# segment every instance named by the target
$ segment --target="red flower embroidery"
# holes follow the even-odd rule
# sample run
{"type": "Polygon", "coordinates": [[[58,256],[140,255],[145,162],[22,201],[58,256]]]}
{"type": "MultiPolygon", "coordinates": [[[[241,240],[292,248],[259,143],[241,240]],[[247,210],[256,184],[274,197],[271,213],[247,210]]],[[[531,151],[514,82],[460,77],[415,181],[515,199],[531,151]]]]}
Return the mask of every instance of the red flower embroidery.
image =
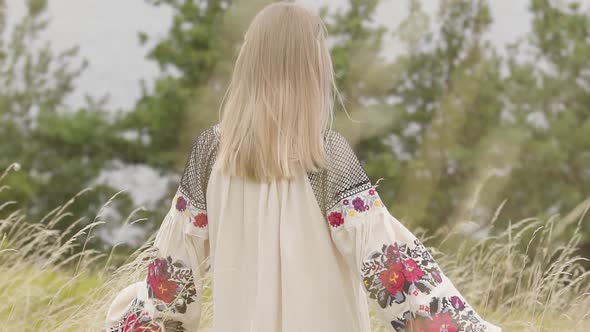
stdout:
{"type": "Polygon", "coordinates": [[[155,297],[161,300],[166,303],[170,303],[174,300],[176,296],[177,286],[176,282],[167,279],[160,276],[149,276],[148,280],[153,291],[155,297]]]}
{"type": "Polygon", "coordinates": [[[330,213],[328,217],[329,224],[333,227],[337,227],[343,224],[344,222],[344,220],[341,213],[339,212],[334,211],[330,213]]]}
{"type": "Polygon", "coordinates": [[[187,203],[186,199],[182,196],[178,196],[176,202],[176,209],[181,212],[185,211],[186,207],[187,207],[187,203]]]}
{"type": "Polygon", "coordinates": [[[411,259],[406,259],[408,260],[404,260],[403,264],[404,268],[403,273],[407,281],[414,282],[420,280],[421,277],[424,276],[424,270],[423,272],[415,261],[411,259]]]}
{"type": "Polygon", "coordinates": [[[138,316],[135,314],[129,314],[126,319],[125,322],[125,324],[123,328],[123,332],[134,331],[139,324],[138,320],[138,316]]]}
{"type": "Polygon", "coordinates": [[[437,314],[433,316],[431,321],[429,323],[429,327],[428,331],[439,332],[457,332],[458,330],[457,326],[451,315],[448,313],[440,313],[442,314],[437,314]]]}
{"type": "Polygon", "coordinates": [[[168,271],[168,264],[166,260],[158,258],[153,261],[149,266],[148,277],[148,282],[155,297],[167,303],[172,302],[176,296],[177,288],[177,284],[173,280],[169,280],[170,274],[168,271]]]}
{"type": "Polygon", "coordinates": [[[151,323],[151,319],[146,320],[145,322],[141,322],[140,317],[133,313],[128,315],[125,321],[125,325],[123,327],[123,332],[160,332],[160,328],[156,325],[151,323]]]}
{"type": "Polygon", "coordinates": [[[186,313],[188,305],[196,301],[197,297],[196,284],[195,286],[191,268],[181,260],[173,260],[171,256],[164,258],[158,256],[150,262],[147,278],[146,280],[148,293],[148,298],[153,300],[154,307],[158,311],[169,311],[172,313],[186,313]]]}
{"type": "Polygon", "coordinates": [[[208,219],[206,214],[204,213],[198,213],[194,218],[194,220],[193,225],[197,227],[203,228],[207,226],[208,224],[208,219]]]}
{"type": "Polygon", "coordinates": [[[400,262],[396,264],[392,264],[388,266],[388,270],[384,271],[379,274],[379,278],[382,284],[391,294],[395,296],[399,292],[403,291],[404,284],[405,282],[405,278],[403,272],[403,266],[400,262]]]}

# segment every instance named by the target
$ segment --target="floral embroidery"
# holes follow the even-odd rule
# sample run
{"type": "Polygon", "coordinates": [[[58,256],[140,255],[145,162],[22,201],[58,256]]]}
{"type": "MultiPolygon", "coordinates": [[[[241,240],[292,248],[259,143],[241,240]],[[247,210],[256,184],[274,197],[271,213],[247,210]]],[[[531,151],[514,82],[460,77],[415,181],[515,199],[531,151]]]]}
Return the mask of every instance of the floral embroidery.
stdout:
{"type": "Polygon", "coordinates": [[[339,212],[333,211],[329,214],[328,218],[329,224],[333,227],[337,227],[343,224],[344,222],[344,220],[341,213],[339,212]]]}
{"type": "Polygon", "coordinates": [[[364,204],[366,203],[364,201],[361,197],[355,197],[357,198],[353,199],[352,204],[355,210],[359,212],[361,212],[365,211],[369,209],[369,206],[364,204]]]}
{"type": "Polygon", "coordinates": [[[344,216],[353,217],[364,212],[368,211],[373,207],[381,207],[382,205],[376,190],[372,188],[361,192],[351,197],[346,198],[340,201],[328,214],[328,218],[329,224],[333,227],[338,227],[344,223],[344,216]]]}
{"type": "Polygon", "coordinates": [[[165,259],[157,258],[149,266],[148,279],[148,283],[154,297],[163,301],[166,303],[169,303],[173,301],[175,297],[177,289],[177,286],[175,282],[169,279],[171,274],[168,271],[168,263],[165,259]]]}
{"type": "Polygon", "coordinates": [[[176,201],[176,209],[181,212],[185,211],[187,207],[187,203],[186,199],[182,196],[177,196],[176,201]]]}
{"type": "Polygon", "coordinates": [[[135,298],[132,303],[130,308],[117,325],[111,328],[110,327],[110,332],[163,332],[162,324],[166,332],[185,332],[187,331],[182,322],[174,320],[168,319],[165,320],[160,318],[152,319],[149,314],[145,309],[145,302],[136,298],[135,298]]]}
{"type": "Polygon", "coordinates": [[[403,266],[399,263],[391,264],[387,270],[381,272],[378,276],[382,284],[387,290],[390,294],[396,296],[399,292],[403,292],[405,283],[405,279],[403,275],[403,266]]]}
{"type": "Polygon", "coordinates": [[[181,260],[174,260],[169,256],[166,258],[157,258],[152,261],[149,266],[147,281],[148,291],[148,297],[154,300],[155,307],[159,311],[171,310],[173,312],[182,313],[186,313],[187,305],[196,301],[197,297],[196,287],[194,282],[191,268],[181,260]]]}
{"type": "Polygon", "coordinates": [[[183,216],[186,217],[187,222],[193,226],[199,228],[206,228],[208,225],[208,219],[205,210],[200,209],[194,206],[192,202],[189,202],[185,196],[179,192],[175,196],[175,209],[180,212],[182,212],[183,216]]]}
{"type": "Polygon", "coordinates": [[[405,279],[410,282],[415,282],[419,281],[424,274],[424,273],[413,259],[408,259],[403,262],[404,269],[403,272],[405,279]]]}
{"type": "Polygon", "coordinates": [[[110,332],[161,332],[161,329],[159,325],[153,321],[149,314],[144,310],[145,302],[140,300],[136,298],[132,303],[130,308],[118,324],[110,329],[110,332]]]}
{"type": "Polygon", "coordinates": [[[392,327],[398,332],[457,332],[461,331],[476,332],[484,332],[487,328],[482,323],[481,319],[475,314],[474,310],[470,307],[458,296],[452,296],[448,297],[434,297],[428,305],[420,305],[419,311],[414,313],[407,311],[399,318],[391,322],[392,327]]]}
{"type": "Polygon", "coordinates": [[[403,303],[408,295],[417,295],[421,293],[429,294],[431,290],[443,281],[437,264],[422,243],[416,239],[413,246],[406,244],[383,245],[380,251],[373,252],[362,264],[361,271],[364,284],[371,298],[375,299],[383,309],[395,303],[403,303]]]}
{"type": "Polygon", "coordinates": [[[208,224],[207,214],[203,213],[198,213],[194,218],[193,226],[194,225],[196,227],[203,228],[207,226],[208,224]]]}

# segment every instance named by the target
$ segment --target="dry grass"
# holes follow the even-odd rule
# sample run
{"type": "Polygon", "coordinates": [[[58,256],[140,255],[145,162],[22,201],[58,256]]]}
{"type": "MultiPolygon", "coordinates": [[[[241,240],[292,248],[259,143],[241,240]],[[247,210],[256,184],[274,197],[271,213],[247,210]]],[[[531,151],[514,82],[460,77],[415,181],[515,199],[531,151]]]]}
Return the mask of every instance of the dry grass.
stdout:
{"type": "MultiPolygon", "coordinates": [[[[74,199],[50,212],[43,220],[34,223],[27,220],[26,211],[11,211],[12,202],[0,202],[0,224],[0,327],[0,331],[102,331],[105,313],[114,294],[130,282],[141,279],[145,269],[144,259],[149,247],[148,242],[128,259],[128,263],[116,269],[112,265],[113,252],[103,253],[84,248],[92,231],[106,222],[102,213],[91,223],[75,234],[72,228],[83,220],[77,219],[65,232],[56,230],[56,225],[65,219],[71,220],[72,216],[67,212],[74,199]]],[[[574,253],[579,241],[576,222],[567,227],[554,227],[562,221],[556,217],[548,220],[529,219],[518,222],[499,234],[476,241],[462,241],[460,246],[451,247],[459,234],[446,232],[441,248],[452,248],[441,251],[432,250],[446,272],[456,285],[485,318],[503,327],[505,331],[581,331],[590,324],[590,272],[583,269],[580,258],[574,253]],[[562,242],[556,229],[574,234],[569,242],[562,242]]],[[[203,325],[208,326],[212,317],[208,290],[204,299],[203,325]]],[[[375,320],[374,331],[386,331],[375,320]]],[[[7,171],[0,178],[0,192],[8,189],[1,182],[7,171]]]]}

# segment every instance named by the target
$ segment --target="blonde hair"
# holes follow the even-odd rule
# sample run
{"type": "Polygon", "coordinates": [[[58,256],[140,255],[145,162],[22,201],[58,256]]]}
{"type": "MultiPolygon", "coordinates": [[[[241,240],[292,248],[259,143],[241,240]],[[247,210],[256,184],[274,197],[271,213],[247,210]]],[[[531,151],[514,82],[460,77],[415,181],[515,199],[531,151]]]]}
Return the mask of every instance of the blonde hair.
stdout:
{"type": "Polygon", "coordinates": [[[325,167],[327,158],[323,142],[323,132],[331,125],[333,114],[335,89],[333,66],[326,40],[327,35],[326,28],[319,16],[302,7],[291,3],[280,2],[268,5],[255,16],[247,31],[235,65],[231,81],[222,105],[222,114],[220,124],[221,139],[218,157],[224,171],[230,174],[259,181],[266,181],[278,178],[289,178],[325,167]]]}

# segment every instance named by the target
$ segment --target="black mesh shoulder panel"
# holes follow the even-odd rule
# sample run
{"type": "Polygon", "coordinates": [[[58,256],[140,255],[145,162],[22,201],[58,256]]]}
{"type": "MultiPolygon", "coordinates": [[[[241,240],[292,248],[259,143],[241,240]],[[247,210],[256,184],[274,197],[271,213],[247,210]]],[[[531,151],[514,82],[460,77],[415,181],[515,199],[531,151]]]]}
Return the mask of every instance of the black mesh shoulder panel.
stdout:
{"type": "Polygon", "coordinates": [[[324,137],[326,150],[328,157],[328,165],[326,169],[316,172],[307,174],[319,204],[324,212],[335,206],[338,202],[347,197],[368,189],[372,186],[370,180],[360,162],[356,156],[351,146],[343,136],[334,130],[328,130],[324,137]]]}
{"type": "Polygon", "coordinates": [[[214,162],[216,158],[219,145],[219,131],[218,124],[206,129],[198,135],[194,141],[183,173],[180,182],[179,190],[188,198],[191,204],[199,209],[206,210],[206,194],[207,186],[214,162]]]}
{"type": "MultiPolygon", "coordinates": [[[[343,136],[334,130],[328,130],[324,136],[324,142],[328,158],[328,168],[315,172],[308,173],[308,177],[319,205],[325,211],[330,209],[343,199],[370,188],[372,185],[360,162],[356,156],[351,146],[343,136]]],[[[217,125],[204,130],[194,141],[180,181],[180,191],[189,199],[191,204],[199,209],[206,210],[206,191],[210,175],[217,156],[219,145],[219,127],[217,125]]]]}

